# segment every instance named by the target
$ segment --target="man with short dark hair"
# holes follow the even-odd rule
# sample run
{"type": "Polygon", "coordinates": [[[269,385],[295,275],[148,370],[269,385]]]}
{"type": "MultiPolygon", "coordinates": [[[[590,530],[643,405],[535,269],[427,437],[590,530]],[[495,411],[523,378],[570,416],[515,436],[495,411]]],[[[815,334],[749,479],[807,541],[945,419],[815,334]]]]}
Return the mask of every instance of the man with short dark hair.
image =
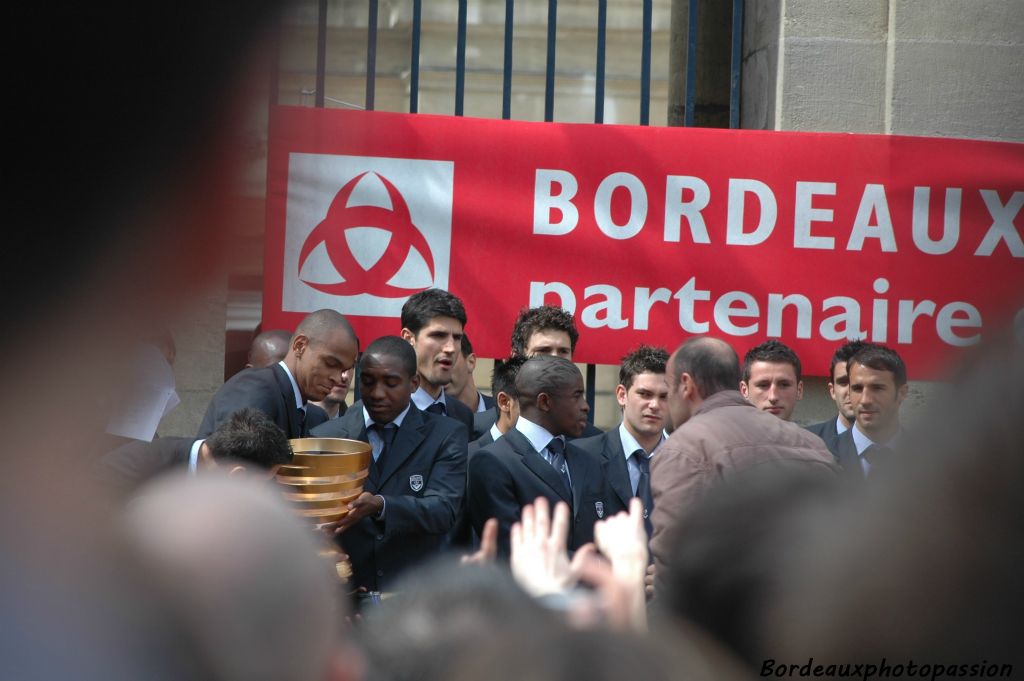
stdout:
{"type": "Polygon", "coordinates": [[[667,364],[669,404],[674,431],[652,461],[653,533],[650,545],[656,568],[656,594],[673,551],[674,532],[693,505],[702,498],[708,488],[763,465],[781,462],[794,467],[803,466],[833,473],[833,458],[819,438],[796,425],[755,408],[736,389],[740,378],[739,361],[735,352],[725,341],[700,336],[687,341],[676,350],[667,364]]]}
{"type": "Polygon", "coordinates": [[[284,360],[265,368],[243,370],[228,380],[212,398],[198,432],[198,438],[207,436],[236,411],[245,407],[254,407],[264,412],[291,438],[305,437],[313,427],[327,420],[324,411],[308,402],[322,399],[343,380],[343,374],[353,366],[357,354],[358,342],[355,332],[345,317],[333,310],[323,309],[308,314],[297,327],[284,360]]]}
{"type": "Polygon", "coordinates": [[[839,437],[837,447],[837,459],[844,471],[855,479],[862,479],[870,475],[875,467],[884,468],[900,444],[903,432],[899,416],[900,406],[908,394],[907,374],[904,362],[894,350],[882,345],[865,345],[848,360],[847,367],[855,417],[853,426],[839,437]]]}
{"type": "Polygon", "coordinates": [[[284,359],[288,351],[292,334],[285,330],[280,329],[265,330],[254,337],[250,346],[245,368],[262,368],[270,366],[284,359]]]}
{"type": "Polygon", "coordinates": [[[452,382],[445,388],[446,396],[455,398],[468,407],[475,413],[483,412],[495,406],[495,399],[478,391],[473,376],[477,360],[470,341],[468,335],[464,333],[461,340],[461,352],[456,356],[454,365],[452,369],[452,382]]]}
{"type": "Polygon", "coordinates": [[[571,360],[579,337],[572,315],[560,307],[544,305],[536,308],[524,308],[519,314],[514,325],[511,342],[513,354],[529,357],[544,354],[562,357],[571,360]]]}
{"type": "Polygon", "coordinates": [[[769,412],[787,421],[791,420],[798,401],[802,398],[803,390],[801,364],[799,358],[791,348],[776,340],[769,340],[750,349],[744,357],[743,374],[740,384],[740,391],[744,397],[759,409],[769,412]]]}
{"type": "Polygon", "coordinates": [[[836,418],[806,426],[807,430],[821,437],[834,456],[838,457],[838,446],[839,436],[851,427],[855,418],[855,411],[849,386],[849,379],[847,369],[847,361],[862,348],[868,344],[863,341],[856,340],[848,342],[837,348],[832,357],[830,365],[828,390],[836,405],[838,414],[836,418]]]}
{"type": "Polygon", "coordinates": [[[422,411],[449,416],[465,425],[468,437],[473,428],[473,411],[456,399],[446,399],[444,388],[452,382],[452,371],[459,352],[467,318],[463,304],[455,295],[440,289],[427,289],[411,296],[402,307],[401,318],[401,337],[414,347],[417,360],[418,387],[412,398],[414,404],[422,411]]]}
{"type": "Polygon", "coordinates": [[[337,523],[338,538],[353,566],[353,586],[375,591],[387,588],[402,571],[439,553],[462,511],[466,483],[467,433],[457,420],[429,412],[422,412],[410,401],[419,384],[417,355],[407,341],[395,336],[385,336],[369,344],[359,361],[360,401],[341,418],[324,423],[311,433],[316,437],[339,437],[367,441],[373,449],[373,462],[362,494],[349,505],[350,513],[337,523]]]}
{"type": "Polygon", "coordinates": [[[664,440],[664,432],[668,415],[668,386],[664,375],[669,353],[662,348],[642,345],[623,357],[619,373],[619,383],[616,388],[616,398],[623,414],[622,422],[618,428],[597,436],[579,440],[573,443],[605,460],[609,484],[627,509],[632,496],[640,498],[644,505],[645,524],[649,537],[652,531],[650,516],[653,506],[650,483],[650,461],[664,440]]]}
{"type": "Polygon", "coordinates": [[[203,471],[223,469],[233,473],[255,469],[268,471],[271,476],[278,467],[292,460],[292,451],[283,431],[258,409],[245,408],[233,413],[210,437],[203,439],[172,437],[158,438],[151,442],[134,441],[110,451],[99,460],[96,472],[98,478],[105,487],[120,493],[129,493],[150,479],[163,473],[186,470],[193,474],[203,471]]]}
{"type": "MultiPolygon", "coordinates": [[[[480,447],[492,443],[498,439],[514,425],[519,415],[518,394],[515,388],[515,380],[519,370],[528,359],[524,357],[515,355],[503,360],[496,360],[492,374],[492,392],[496,399],[495,408],[498,415],[497,420],[490,424],[489,429],[471,444],[480,447]]],[[[479,412],[475,417],[487,416],[485,412],[479,412]]]]}
{"type": "Polygon", "coordinates": [[[608,495],[603,466],[599,458],[565,441],[569,437],[579,437],[586,423],[589,407],[585,399],[582,375],[573,363],[564,358],[540,355],[527,360],[516,375],[515,388],[519,396],[520,414],[515,425],[494,442],[476,451],[470,461],[469,474],[468,510],[473,528],[479,536],[486,521],[493,517],[499,521],[498,551],[504,556],[509,555],[511,526],[519,520],[522,507],[543,495],[554,505],[561,500],[570,506],[573,521],[569,533],[569,549],[574,550],[593,540],[593,526],[597,520],[625,509],[614,496],[608,495]]]}

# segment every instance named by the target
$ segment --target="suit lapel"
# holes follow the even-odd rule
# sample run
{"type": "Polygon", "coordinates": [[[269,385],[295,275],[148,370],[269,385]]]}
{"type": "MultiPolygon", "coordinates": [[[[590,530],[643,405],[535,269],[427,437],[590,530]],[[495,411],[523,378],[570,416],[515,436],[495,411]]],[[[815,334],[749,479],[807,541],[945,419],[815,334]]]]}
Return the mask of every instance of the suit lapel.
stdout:
{"type": "Polygon", "coordinates": [[[618,429],[607,431],[604,436],[605,440],[604,455],[607,460],[607,470],[610,486],[627,509],[633,495],[631,483],[618,429]]]}
{"type": "MultiPolygon", "coordinates": [[[[568,495],[561,477],[551,464],[535,451],[527,438],[512,427],[503,437],[522,458],[525,465],[539,478],[546,484],[562,499],[568,503],[572,503],[572,499],[568,495]]],[[[570,468],[570,477],[573,472],[570,468]]]]}
{"type": "Polygon", "coordinates": [[[864,474],[852,435],[852,432],[849,430],[838,436],[837,453],[838,462],[847,477],[857,480],[864,480],[864,474]]]}
{"type": "Polygon", "coordinates": [[[390,450],[385,458],[382,466],[378,467],[379,477],[378,490],[382,487],[397,470],[412,454],[424,439],[426,427],[425,417],[416,407],[412,405],[396,434],[390,450]]]}
{"type": "Polygon", "coordinates": [[[283,397],[284,409],[287,416],[288,430],[287,434],[289,438],[300,438],[306,435],[299,417],[298,410],[295,405],[295,394],[289,377],[279,364],[273,364],[272,368],[275,379],[283,397]]]}

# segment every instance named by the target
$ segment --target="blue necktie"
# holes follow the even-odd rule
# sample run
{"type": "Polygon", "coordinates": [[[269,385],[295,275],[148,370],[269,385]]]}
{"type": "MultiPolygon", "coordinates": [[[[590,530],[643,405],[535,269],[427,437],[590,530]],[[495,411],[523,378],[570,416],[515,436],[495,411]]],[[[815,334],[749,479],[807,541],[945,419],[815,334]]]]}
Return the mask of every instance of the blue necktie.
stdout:
{"type": "Polygon", "coordinates": [[[566,490],[571,495],[572,489],[564,453],[565,451],[565,444],[560,438],[553,438],[547,447],[550,455],[550,463],[560,475],[566,490]]]}

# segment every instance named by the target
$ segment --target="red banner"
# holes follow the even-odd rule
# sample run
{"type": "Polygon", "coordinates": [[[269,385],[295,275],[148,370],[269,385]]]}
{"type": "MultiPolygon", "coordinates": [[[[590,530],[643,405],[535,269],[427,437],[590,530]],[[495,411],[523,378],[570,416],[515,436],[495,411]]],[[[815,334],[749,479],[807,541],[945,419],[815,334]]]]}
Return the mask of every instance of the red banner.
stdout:
{"type": "Polygon", "coordinates": [[[889,344],[904,356],[912,378],[933,378],[961,349],[976,343],[1024,309],[1024,145],[935,138],[540,123],[288,107],[273,112],[270,135],[263,328],[292,328],[306,312],[330,306],[351,319],[364,345],[381,334],[398,334],[400,306],[411,293],[433,286],[450,290],[464,301],[469,319],[466,329],[480,357],[507,356],[513,321],[521,307],[550,303],[572,310],[581,334],[576,361],[614,364],[640,342],[673,348],[691,335],[709,334],[730,342],[739,353],[768,338],[779,338],[799,352],[808,374],[825,374],[833,348],[852,336],[889,344]]]}

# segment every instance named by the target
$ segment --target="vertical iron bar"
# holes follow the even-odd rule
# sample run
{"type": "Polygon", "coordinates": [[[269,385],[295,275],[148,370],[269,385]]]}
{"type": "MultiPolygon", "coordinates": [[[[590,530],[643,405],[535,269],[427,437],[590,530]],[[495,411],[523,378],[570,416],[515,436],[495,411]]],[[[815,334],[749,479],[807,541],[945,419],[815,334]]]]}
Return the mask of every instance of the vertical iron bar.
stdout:
{"type": "Polygon", "coordinates": [[[694,126],[695,118],[696,88],[696,61],[699,9],[699,0],[689,0],[686,71],[686,82],[685,103],[684,126],[694,126]]]}
{"type": "Polygon", "coordinates": [[[586,400],[589,406],[588,421],[592,426],[595,418],[596,384],[596,364],[586,364],[586,400]]]}
{"type": "Polygon", "coordinates": [[[544,121],[549,122],[553,121],[554,105],[555,65],[555,52],[557,17],[557,0],[548,0],[548,23],[546,77],[545,94],[545,106],[544,121]]]}
{"type": "Polygon", "coordinates": [[[730,84],[730,128],[736,129],[740,127],[740,95],[742,63],[743,22],[744,0],[733,0],[732,7],[731,65],[730,84]]]}
{"type": "Polygon", "coordinates": [[[420,49],[422,4],[422,0],[414,0],[413,9],[413,14],[410,79],[410,113],[418,113],[419,75],[420,49]]]}
{"type": "Polygon", "coordinates": [[[598,11],[597,47],[595,82],[595,123],[604,123],[605,70],[607,19],[607,0],[599,0],[598,11]]]}
{"type": "Polygon", "coordinates": [[[369,5],[368,28],[367,58],[366,77],[366,90],[365,107],[368,112],[374,110],[375,104],[375,72],[377,33],[378,0],[370,0],[369,5]]]}
{"type": "Polygon", "coordinates": [[[325,88],[326,54],[327,12],[327,0],[319,0],[318,7],[316,70],[315,97],[315,106],[322,109],[325,105],[325,88]]]}
{"type": "Polygon", "coordinates": [[[502,119],[507,120],[511,118],[511,88],[512,72],[513,32],[514,0],[506,0],[504,44],[503,82],[502,97],[502,119]]]}
{"type": "Polygon", "coordinates": [[[640,125],[649,125],[650,111],[651,58],[652,8],[653,0],[644,0],[643,9],[642,53],[641,70],[640,125]]]}
{"type": "Polygon", "coordinates": [[[468,0],[459,0],[458,11],[457,48],[455,94],[455,116],[462,116],[464,111],[466,52],[467,28],[467,16],[468,0]]]}

